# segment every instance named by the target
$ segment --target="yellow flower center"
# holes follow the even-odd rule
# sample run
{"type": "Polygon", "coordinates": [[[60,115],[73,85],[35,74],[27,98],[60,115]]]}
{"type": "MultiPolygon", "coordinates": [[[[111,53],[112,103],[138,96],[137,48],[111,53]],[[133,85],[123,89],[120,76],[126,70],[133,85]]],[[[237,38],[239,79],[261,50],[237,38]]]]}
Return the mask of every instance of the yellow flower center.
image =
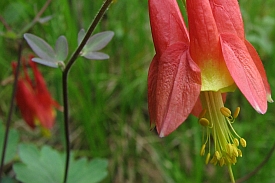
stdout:
{"type": "Polygon", "coordinates": [[[206,148],[208,144],[208,154],[207,152],[205,163],[208,164],[209,162],[215,165],[219,164],[220,166],[227,165],[229,166],[237,162],[237,157],[242,157],[242,152],[239,148],[239,145],[246,148],[246,143],[245,139],[239,136],[234,129],[232,125],[237,117],[240,111],[240,107],[238,107],[232,115],[231,111],[228,108],[224,107],[222,96],[220,92],[206,91],[201,93],[200,98],[203,106],[203,110],[199,116],[199,123],[203,126],[204,132],[203,139],[204,143],[201,148],[200,155],[203,156],[205,155],[206,148]],[[210,147],[212,142],[210,138],[212,135],[214,146],[214,151],[211,151],[210,147]]]}

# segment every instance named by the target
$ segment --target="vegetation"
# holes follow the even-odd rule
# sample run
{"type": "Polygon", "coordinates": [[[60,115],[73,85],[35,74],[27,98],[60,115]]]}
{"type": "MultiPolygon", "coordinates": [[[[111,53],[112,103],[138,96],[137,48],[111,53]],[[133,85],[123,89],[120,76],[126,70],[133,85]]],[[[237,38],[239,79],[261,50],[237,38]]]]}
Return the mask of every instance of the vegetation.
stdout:
{"type": "MultiPolygon", "coordinates": [[[[69,74],[70,136],[72,148],[76,157],[88,157],[88,159],[103,158],[108,160],[108,175],[102,182],[127,183],[139,182],[175,183],[180,182],[225,182],[229,180],[226,168],[215,167],[211,165],[204,166],[204,158],[200,157],[199,152],[201,147],[202,130],[196,118],[192,116],[168,137],[159,138],[155,131],[150,131],[147,103],[147,73],[154,51],[150,30],[149,19],[147,9],[147,1],[131,0],[117,0],[110,8],[96,29],[95,33],[109,30],[114,31],[115,35],[104,51],[110,56],[110,60],[92,61],[79,57],[69,74]]],[[[239,134],[246,139],[248,145],[243,151],[243,156],[233,168],[234,174],[236,179],[243,177],[256,168],[265,158],[275,142],[274,136],[275,124],[274,115],[275,108],[274,104],[269,104],[268,112],[264,115],[258,114],[248,103],[238,90],[228,96],[227,106],[232,109],[241,106],[240,116],[234,125],[239,134]]],[[[12,84],[9,80],[12,76],[11,61],[16,60],[18,52],[18,43],[14,38],[13,31],[23,37],[23,28],[32,21],[46,1],[22,0],[13,1],[12,0],[0,1],[0,14],[4,21],[0,25],[0,61],[0,78],[2,82],[0,93],[0,120],[5,124],[10,103],[12,84]]],[[[51,16],[50,20],[44,23],[36,23],[28,32],[37,35],[45,40],[53,46],[60,35],[66,35],[69,45],[69,56],[74,51],[77,45],[77,35],[80,29],[87,29],[103,2],[99,0],[90,1],[86,0],[76,1],[56,0],[51,2],[42,17],[51,16]]],[[[272,90],[275,91],[275,79],[274,75],[275,65],[275,13],[274,9],[275,1],[271,0],[240,0],[246,31],[247,39],[253,43],[262,59],[272,90]]],[[[16,110],[13,118],[11,127],[19,132],[20,138],[20,143],[31,143],[41,147],[46,144],[60,151],[64,151],[65,144],[62,113],[57,111],[57,119],[51,138],[44,137],[36,131],[32,131],[23,121],[18,110],[16,110]]],[[[62,105],[62,87],[60,70],[47,67],[39,66],[46,80],[52,95],[62,105]]],[[[252,183],[260,181],[264,183],[275,182],[275,159],[274,154],[258,173],[250,178],[247,182],[252,183]]],[[[13,175],[10,164],[5,166],[5,173],[12,178],[13,175]]],[[[25,42],[23,54],[27,56],[31,51],[25,42]]]]}

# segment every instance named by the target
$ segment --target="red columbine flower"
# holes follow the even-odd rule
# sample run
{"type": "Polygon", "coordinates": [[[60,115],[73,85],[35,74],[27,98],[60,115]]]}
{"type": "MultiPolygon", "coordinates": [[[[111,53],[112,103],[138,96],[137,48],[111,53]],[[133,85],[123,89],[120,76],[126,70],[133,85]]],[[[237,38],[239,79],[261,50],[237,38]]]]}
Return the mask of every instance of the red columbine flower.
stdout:
{"type": "MultiPolygon", "coordinates": [[[[16,102],[19,108],[24,119],[30,127],[34,129],[37,125],[42,127],[42,131],[47,132],[47,129],[51,129],[54,124],[56,114],[55,113],[54,107],[62,111],[62,108],[57,102],[53,100],[48,90],[45,82],[42,76],[37,67],[35,62],[32,62],[30,57],[28,64],[24,58],[23,61],[24,76],[20,76],[18,82],[16,94],[16,102]],[[30,66],[34,77],[34,82],[30,79],[27,68],[27,64],[30,66]]],[[[16,63],[12,62],[13,69],[15,69],[16,63]]]]}
{"type": "Polygon", "coordinates": [[[149,69],[148,80],[148,102],[151,126],[156,125],[157,130],[161,137],[165,136],[173,131],[185,120],[192,110],[197,100],[200,93],[201,83],[200,70],[191,58],[189,52],[189,42],[188,33],[180,11],[177,4],[176,0],[149,0],[149,11],[152,34],[156,52],[149,69]]]}
{"type": "MultiPolygon", "coordinates": [[[[189,25],[190,45],[190,54],[201,70],[202,85],[200,97],[201,102],[204,109],[199,118],[200,123],[206,128],[207,134],[206,140],[202,148],[201,155],[203,155],[205,150],[205,146],[209,141],[210,133],[214,140],[214,155],[211,161],[213,164],[219,163],[221,166],[225,164],[229,165],[237,163],[236,157],[243,155],[238,147],[240,141],[242,146],[246,146],[245,140],[238,135],[233,129],[232,125],[239,112],[239,107],[232,116],[231,111],[224,107],[221,95],[222,92],[233,92],[237,86],[256,111],[263,114],[267,109],[267,100],[272,102],[270,89],[262,63],[257,53],[251,44],[245,39],[243,23],[237,0],[212,0],[208,1],[202,0],[187,0],[187,8],[189,25]],[[228,130],[232,128],[233,134],[228,130]]],[[[206,160],[207,164],[210,157],[210,148],[206,160]]]]}
{"type": "Polygon", "coordinates": [[[229,166],[237,162],[237,157],[242,156],[242,152],[238,147],[240,143],[244,148],[247,142],[235,132],[232,125],[240,111],[239,106],[232,115],[230,110],[224,106],[224,101],[221,93],[232,92],[238,87],[257,112],[261,113],[265,113],[267,109],[267,101],[272,102],[270,89],[262,63],[257,53],[251,44],[245,39],[242,19],[237,0],[186,0],[189,29],[190,43],[183,19],[178,7],[176,0],[149,0],[149,12],[153,38],[156,54],[150,66],[148,77],[148,101],[151,124],[156,124],[157,130],[161,137],[167,135],[176,129],[187,117],[191,112],[199,117],[199,122],[204,128],[206,132],[206,138],[201,150],[201,155],[205,155],[205,149],[208,142],[209,146],[206,158],[206,163],[210,162],[214,164],[225,165],[229,166]],[[210,136],[212,136],[214,143],[214,152],[210,147],[210,136]]]}

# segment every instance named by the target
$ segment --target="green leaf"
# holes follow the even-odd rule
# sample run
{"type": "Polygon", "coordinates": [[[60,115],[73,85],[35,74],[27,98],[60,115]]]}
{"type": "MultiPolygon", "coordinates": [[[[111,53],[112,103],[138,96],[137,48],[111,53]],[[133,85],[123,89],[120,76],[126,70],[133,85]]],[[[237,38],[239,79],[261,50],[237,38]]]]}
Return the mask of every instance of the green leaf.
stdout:
{"type": "Polygon", "coordinates": [[[12,177],[3,177],[1,183],[17,183],[17,181],[16,180],[11,178],[12,177]]]}
{"type": "Polygon", "coordinates": [[[42,64],[50,67],[57,68],[58,66],[58,62],[54,62],[46,60],[39,58],[32,58],[32,62],[33,60],[34,62],[42,64]]]}
{"type": "MultiPolygon", "coordinates": [[[[65,154],[57,151],[48,146],[43,146],[40,151],[34,145],[24,144],[19,145],[19,156],[22,162],[14,164],[13,168],[16,174],[16,179],[25,183],[58,183],[63,181],[65,161],[65,154]]],[[[77,160],[71,158],[69,168],[68,180],[67,183],[96,183],[104,179],[107,175],[107,168],[108,162],[104,159],[96,159],[89,161],[85,158],[77,160]]]]}
{"type": "Polygon", "coordinates": [[[103,31],[105,32],[101,32],[94,35],[90,38],[89,39],[86,44],[84,48],[83,52],[88,52],[101,50],[103,48],[110,42],[114,35],[114,32],[110,31],[103,31]]]}
{"type": "Polygon", "coordinates": [[[39,18],[38,22],[39,20],[39,24],[40,22],[42,24],[47,22],[53,18],[53,16],[52,15],[48,16],[39,18]]]}
{"type": "MultiPolygon", "coordinates": [[[[114,32],[110,31],[105,31],[94,35],[88,39],[88,40],[81,53],[81,57],[82,56],[88,59],[99,60],[109,59],[109,56],[106,54],[101,52],[97,52],[103,48],[110,42],[114,35],[114,32]]],[[[82,41],[85,35],[85,33],[84,29],[81,29],[78,34],[78,45],[82,41]]]]}
{"type": "Polygon", "coordinates": [[[55,53],[52,47],[45,41],[41,38],[32,34],[28,33],[25,33],[24,36],[25,39],[34,52],[42,59],[50,61],[55,62],[55,53]]]}
{"type": "Polygon", "coordinates": [[[77,161],[73,161],[71,166],[70,164],[70,166],[68,183],[72,183],[76,182],[81,183],[95,183],[99,182],[104,179],[107,175],[107,171],[108,161],[104,159],[100,159],[98,158],[89,162],[88,163],[86,158],[83,158],[77,161]],[[87,168],[82,168],[85,167],[87,168]]]}
{"type": "Polygon", "coordinates": [[[78,45],[80,45],[80,44],[83,39],[85,35],[85,30],[83,29],[81,29],[78,34],[78,45]]]}
{"type": "Polygon", "coordinates": [[[68,44],[67,40],[65,36],[60,36],[56,42],[55,49],[56,56],[56,60],[61,61],[65,61],[66,57],[67,59],[68,53],[68,44]]]}
{"type": "MultiPolygon", "coordinates": [[[[9,135],[8,138],[7,147],[5,156],[5,160],[4,162],[5,164],[9,162],[14,159],[15,156],[17,151],[17,147],[19,140],[19,135],[17,131],[13,129],[10,129],[9,135]]],[[[2,154],[3,141],[5,134],[5,129],[1,122],[0,127],[0,153],[2,154]]]]}
{"type": "Polygon", "coordinates": [[[84,56],[85,58],[95,60],[100,60],[109,59],[109,55],[106,54],[101,52],[87,52],[84,56]]]}

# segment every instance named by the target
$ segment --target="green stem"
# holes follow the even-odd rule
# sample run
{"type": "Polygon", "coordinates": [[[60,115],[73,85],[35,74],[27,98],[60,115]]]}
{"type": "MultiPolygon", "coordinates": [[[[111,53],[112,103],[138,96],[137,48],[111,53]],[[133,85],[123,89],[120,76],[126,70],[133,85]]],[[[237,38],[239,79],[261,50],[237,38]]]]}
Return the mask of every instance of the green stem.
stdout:
{"type": "Polygon", "coordinates": [[[65,68],[62,75],[62,81],[63,95],[64,115],[64,126],[66,145],[66,157],[65,170],[63,182],[66,183],[67,181],[69,166],[70,152],[70,148],[69,127],[69,116],[68,95],[68,74],[72,66],[75,62],[81,51],[87,42],[93,32],[101,19],[105,13],[112,2],[112,0],[106,0],[103,4],[96,16],[89,27],[86,34],[83,39],[79,46],[77,47],[75,51],[72,55],[65,68]]]}
{"type": "Polygon", "coordinates": [[[228,167],[230,178],[232,183],[235,183],[234,175],[232,169],[231,165],[228,165],[228,167]]]}
{"type": "Polygon", "coordinates": [[[15,76],[13,86],[12,93],[9,110],[8,113],[7,121],[6,122],[6,126],[5,135],[3,140],[4,140],[2,148],[1,164],[0,169],[0,183],[2,182],[1,180],[3,173],[3,169],[5,157],[7,147],[9,131],[11,121],[12,113],[13,115],[14,105],[15,97],[17,86],[19,76],[19,72],[20,66],[21,61],[23,40],[20,40],[19,44],[19,48],[18,55],[17,64],[15,72],[15,76]]]}

